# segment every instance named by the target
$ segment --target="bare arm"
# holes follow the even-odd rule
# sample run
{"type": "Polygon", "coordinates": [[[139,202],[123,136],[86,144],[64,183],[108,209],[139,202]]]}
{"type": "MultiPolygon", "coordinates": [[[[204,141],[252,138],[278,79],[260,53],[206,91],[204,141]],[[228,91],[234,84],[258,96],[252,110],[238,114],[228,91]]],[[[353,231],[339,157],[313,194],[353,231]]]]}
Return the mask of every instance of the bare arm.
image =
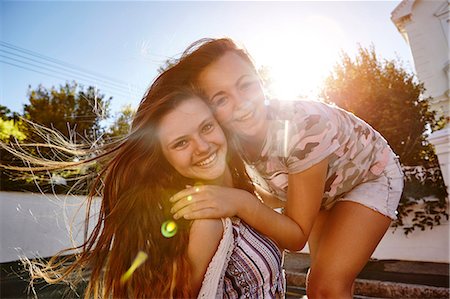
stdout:
{"type": "Polygon", "coordinates": [[[289,175],[288,198],[285,209],[285,214],[280,214],[262,203],[251,194],[242,190],[213,186],[203,186],[199,192],[188,190],[176,195],[172,200],[176,203],[173,209],[175,218],[182,217],[189,219],[226,217],[236,215],[250,225],[276,242],[282,248],[293,250],[300,250],[305,246],[315,219],[319,211],[323,194],[328,166],[328,158],[300,173],[289,175]]]}
{"type": "Polygon", "coordinates": [[[255,185],[255,189],[259,196],[260,196],[263,203],[273,209],[277,208],[281,208],[285,207],[285,201],[280,200],[280,199],[271,193],[264,189],[258,185],[255,185]]]}
{"type": "Polygon", "coordinates": [[[243,203],[243,207],[238,210],[237,216],[245,220],[251,226],[271,238],[278,243],[280,247],[292,250],[301,250],[305,245],[307,241],[316,217],[319,211],[322,199],[328,165],[328,161],[325,160],[300,173],[294,174],[290,174],[288,180],[288,196],[284,214],[278,214],[271,209],[261,204],[256,205],[247,200],[243,203]]]}
{"type": "Polygon", "coordinates": [[[208,266],[217,249],[223,234],[223,227],[221,219],[201,219],[194,221],[191,227],[189,238],[188,251],[188,257],[192,267],[192,288],[195,295],[197,295],[201,287],[208,266]]]}

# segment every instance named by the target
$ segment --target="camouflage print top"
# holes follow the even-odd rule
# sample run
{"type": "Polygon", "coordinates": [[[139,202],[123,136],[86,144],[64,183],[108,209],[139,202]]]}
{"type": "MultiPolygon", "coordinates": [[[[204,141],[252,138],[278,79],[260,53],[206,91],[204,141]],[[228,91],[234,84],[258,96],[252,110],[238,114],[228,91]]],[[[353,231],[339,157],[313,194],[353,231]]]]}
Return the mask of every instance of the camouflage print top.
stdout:
{"type": "Polygon", "coordinates": [[[334,204],[335,200],[351,190],[357,185],[377,177],[382,173],[392,152],[385,139],[367,123],[350,113],[337,107],[314,101],[297,101],[295,102],[279,102],[276,107],[269,107],[270,123],[268,132],[259,160],[252,163],[247,162],[266,182],[270,191],[278,197],[285,200],[287,196],[288,180],[288,173],[300,173],[329,156],[329,165],[322,207],[329,208],[334,204]]]}

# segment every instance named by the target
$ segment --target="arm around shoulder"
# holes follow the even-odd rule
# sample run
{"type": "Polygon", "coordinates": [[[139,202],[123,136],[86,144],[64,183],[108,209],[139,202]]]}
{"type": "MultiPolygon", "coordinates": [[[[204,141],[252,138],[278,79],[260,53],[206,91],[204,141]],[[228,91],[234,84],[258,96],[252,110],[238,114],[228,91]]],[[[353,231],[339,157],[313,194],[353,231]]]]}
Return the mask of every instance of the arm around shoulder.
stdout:
{"type": "Polygon", "coordinates": [[[238,217],[244,220],[250,225],[276,242],[280,248],[298,251],[304,247],[307,241],[315,219],[319,211],[323,195],[328,165],[328,158],[299,173],[293,174],[289,174],[288,189],[288,196],[285,208],[285,214],[280,214],[274,211],[260,202],[249,197],[242,198],[241,207],[238,211],[238,217]]]}

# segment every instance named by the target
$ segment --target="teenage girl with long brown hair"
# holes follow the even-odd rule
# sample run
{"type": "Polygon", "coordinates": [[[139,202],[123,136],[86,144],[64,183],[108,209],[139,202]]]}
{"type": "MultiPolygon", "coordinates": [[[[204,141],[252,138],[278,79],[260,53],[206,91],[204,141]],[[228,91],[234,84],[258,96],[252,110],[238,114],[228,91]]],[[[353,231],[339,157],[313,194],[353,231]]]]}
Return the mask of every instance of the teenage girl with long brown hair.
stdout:
{"type": "MultiPolygon", "coordinates": [[[[67,168],[98,162],[101,170],[91,188],[87,204],[88,211],[99,195],[101,202],[96,224],[92,232],[88,231],[90,215],[86,216],[86,240],[81,246],[60,252],[47,263],[31,262],[30,270],[33,278],[43,278],[50,283],[65,281],[74,282],[83,275],[89,274],[84,298],[192,298],[198,296],[204,298],[218,297],[237,298],[284,298],[284,279],[281,267],[281,253],[276,244],[236,218],[231,219],[190,221],[181,220],[174,223],[171,215],[169,198],[188,185],[208,184],[239,188],[254,193],[253,187],[245,172],[243,163],[229,151],[224,133],[203,100],[192,90],[179,87],[180,78],[175,67],[158,76],[141,102],[133,121],[131,133],[117,144],[96,150],[96,156],[77,162],[53,162],[34,160],[33,171],[67,168]],[[130,276],[126,274],[139,252],[143,252],[149,257],[130,276]],[[167,235],[162,231],[167,228],[167,222],[173,235],[167,235]]],[[[3,144],[5,148],[15,151],[3,144]]]]}

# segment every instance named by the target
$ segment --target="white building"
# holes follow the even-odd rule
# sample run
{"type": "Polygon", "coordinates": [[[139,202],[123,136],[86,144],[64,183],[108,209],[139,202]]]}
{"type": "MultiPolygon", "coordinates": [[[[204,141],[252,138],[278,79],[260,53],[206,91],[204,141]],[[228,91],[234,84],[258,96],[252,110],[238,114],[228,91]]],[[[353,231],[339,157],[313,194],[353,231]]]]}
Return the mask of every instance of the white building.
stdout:
{"type": "Polygon", "coordinates": [[[426,90],[426,97],[431,96],[433,99],[431,103],[431,108],[437,111],[439,116],[444,115],[447,119],[447,126],[443,129],[433,133],[429,138],[429,141],[434,144],[446,185],[449,192],[450,178],[450,98],[449,81],[450,73],[449,66],[450,58],[449,47],[450,43],[449,34],[449,24],[450,20],[449,7],[449,0],[404,0],[391,12],[391,18],[401,34],[410,47],[412,52],[416,73],[420,81],[424,83],[426,90]]]}

